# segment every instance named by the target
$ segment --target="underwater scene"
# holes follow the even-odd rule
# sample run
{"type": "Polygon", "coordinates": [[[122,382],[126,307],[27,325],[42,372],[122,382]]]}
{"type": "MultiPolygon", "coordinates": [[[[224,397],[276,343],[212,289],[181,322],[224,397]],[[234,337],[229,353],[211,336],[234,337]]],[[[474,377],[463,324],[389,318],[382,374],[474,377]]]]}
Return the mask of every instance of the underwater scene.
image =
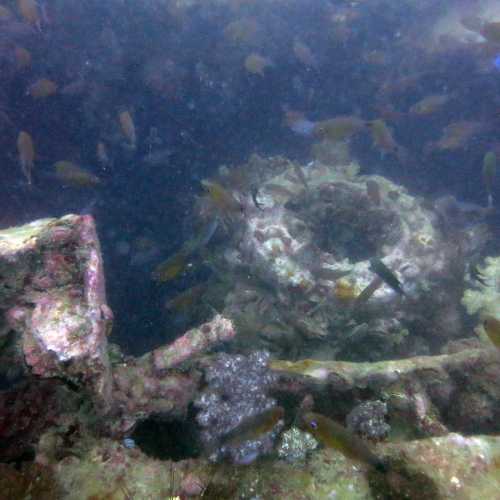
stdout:
{"type": "Polygon", "coordinates": [[[183,500],[187,499],[296,500],[500,500],[500,179],[500,1],[485,0],[0,0],[0,500],[183,500]]]}

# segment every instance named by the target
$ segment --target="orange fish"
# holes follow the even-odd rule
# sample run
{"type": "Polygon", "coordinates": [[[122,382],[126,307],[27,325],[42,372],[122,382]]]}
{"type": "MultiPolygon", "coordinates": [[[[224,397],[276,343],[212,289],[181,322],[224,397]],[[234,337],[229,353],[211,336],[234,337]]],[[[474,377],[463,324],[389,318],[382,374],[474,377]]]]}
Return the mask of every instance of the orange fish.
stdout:
{"type": "Polygon", "coordinates": [[[17,143],[17,147],[20,165],[23,173],[27,180],[28,185],[32,185],[32,171],[34,164],[35,155],[35,151],[33,141],[29,133],[21,131],[18,136],[17,143]]]}
{"type": "Polygon", "coordinates": [[[104,168],[110,165],[110,160],[105,143],[103,141],[99,141],[97,144],[96,151],[96,155],[99,162],[103,168],[104,168]]]}
{"type": "Polygon", "coordinates": [[[173,280],[180,276],[186,269],[189,263],[189,257],[187,253],[181,250],[157,266],[152,273],[153,280],[163,283],[173,280]]]}
{"type": "Polygon", "coordinates": [[[464,120],[451,123],[443,129],[441,138],[437,141],[428,143],[425,148],[426,152],[430,152],[434,150],[447,151],[445,150],[452,151],[464,148],[473,137],[484,130],[486,128],[482,122],[469,121],[464,120]]]}
{"type": "Polygon", "coordinates": [[[57,92],[57,86],[54,82],[46,78],[42,78],[37,80],[27,88],[27,94],[36,99],[42,99],[51,96],[57,92]]]}
{"type": "Polygon", "coordinates": [[[209,198],[220,214],[231,220],[233,216],[241,215],[243,211],[243,206],[236,199],[231,192],[227,190],[217,182],[206,180],[201,181],[202,186],[206,191],[209,198]]]}
{"type": "Polygon", "coordinates": [[[290,110],[285,110],[285,114],[284,125],[288,126],[292,131],[300,135],[311,137],[310,136],[317,132],[316,125],[317,127],[317,123],[307,119],[303,113],[298,111],[290,110]]]}
{"type": "Polygon", "coordinates": [[[451,97],[450,95],[444,94],[436,94],[432,95],[428,95],[410,107],[409,113],[415,115],[429,115],[434,113],[440,110],[443,106],[447,104],[451,97]]]}
{"type": "Polygon", "coordinates": [[[386,153],[393,154],[399,157],[402,149],[398,144],[394,138],[392,131],[383,120],[379,119],[369,122],[368,124],[371,131],[372,139],[374,144],[381,152],[386,153]]]}
{"type": "Polygon", "coordinates": [[[314,135],[321,139],[327,139],[333,142],[345,140],[351,137],[362,130],[366,126],[366,122],[362,119],[356,116],[350,115],[340,115],[333,118],[320,121],[315,124],[313,131],[314,135]]]}
{"type": "Polygon", "coordinates": [[[314,436],[316,440],[324,446],[331,449],[337,450],[350,459],[364,463],[382,471],[387,470],[387,465],[383,459],[378,455],[371,445],[356,434],[342,425],[323,415],[311,412],[306,412],[300,416],[300,427],[314,436]]]}
{"type": "Polygon", "coordinates": [[[237,44],[253,45],[257,42],[258,38],[259,26],[257,22],[254,18],[243,18],[231,22],[227,25],[225,27],[223,31],[224,36],[230,43],[237,44]]]}
{"type": "Polygon", "coordinates": [[[136,135],[135,126],[131,115],[129,111],[124,110],[119,113],[119,121],[122,132],[132,149],[136,149],[136,135]]]}
{"type": "Polygon", "coordinates": [[[101,184],[101,180],[96,176],[94,174],[70,161],[63,160],[55,163],[54,165],[56,177],[62,182],[67,185],[75,187],[80,187],[84,188],[89,187],[94,187],[101,184]]]}
{"type": "Polygon", "coordinates": [[[272,66],[273,64],[271,60],[267,58],[256,53],[252,53],[245,58],[244,64],[245,68],[249,73],[253,74],[257,74],[264,77],[264,72],[266,68],[272,66]]]}
{"type": "Polygon", "coordinates": [[[14,50],[14,54],[17,68],[19,70],[25,69],[31,66],[32,59],[31,54],[28,50],[20,46],[16,46],[14,50]]]}
{"type": "Polygon", "coordinates": [[[166,310],[176,313],[183,313],[187,311],[195,305],[197,305],[200,303],[200,299],[202,295],[206,290],[206,286],[203,284],[198,284],[180,293],[171,299],[166,302],[164,306],[166,310]]]}
{"type": "Polygon", "coordinates": [[[308,67],[316,69],[318,68],[318,64],[317,60],[309,47],[296,38],[293,45],[293,51],[296,58],[303,64],[308,67]]]}
{"type": "Polygon", "coordinates": [[[0,6],[0,22],[4,21],[8,21],[12,19],[13,15],[11,11],[6,7],[4,6],[0,6]]]}
{"type": "Polygon", "coordinates": [[[36,27],[41,31],[41,21],[40,12],[36,0],[18,0],[17,3],[19,12],[23,18],[27,23],[36,27]]]}

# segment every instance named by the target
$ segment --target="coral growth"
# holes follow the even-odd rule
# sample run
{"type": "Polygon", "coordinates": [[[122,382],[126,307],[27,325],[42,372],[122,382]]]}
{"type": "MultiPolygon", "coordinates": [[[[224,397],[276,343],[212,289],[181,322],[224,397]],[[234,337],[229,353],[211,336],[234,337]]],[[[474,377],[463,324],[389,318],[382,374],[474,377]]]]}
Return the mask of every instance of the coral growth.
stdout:
{"type": "Polygon", "coordinates": [[[249,419],[255,418],[276,406],[276,401],[269,397],[268,393],[276,377],[268,370],[269,355],[264,352],[254,352],[249,356],[220,354],[207,370],[205,376],[208,387],[194,403],[200,410],[196,419],[203,430],[201,434],[202,440],[210,455],[210,459],[216,461],[226,457],[235,463],[250,463],[261,455],[272,451],[277,432],[281,429],[283,424],[280,420],[264,433],[253,436],[249,440],[225,441],[225,437],[249,419]]]}
{"type": "MultiPolygon", "coordinates": [[[[99,414],[101,428],[111,435],[122,436],[132,431],[138,420],[153,414],[176,417],[184,415],[198,388],[199,374],[196,370],[173,370],[187,361],[207,351],[214,345],[234,338],[235,331],[231,322],[218,314],[209,322],[187,332],[170,345],[161,347],[139,359],[125,359],[115,347],[109,349],[107,338],[112,322],[112,314],[106,302],[101,254],[93,219],[89,216],[67,216],[60,219],[47,219],[0,232],[0,306],[5,312],[5,319],[0,320],[0,385],[17,387],[2,394],[2,402],[13,400],[16,404],[2,405],[0,432],[7,440],[5,455],[9,456],[11,450],[21,450],[32,443],[45,427],[46,415],[51,414],[36,395],[37,386],[44,395],[48,386],[52,389],[46,400],[52,401],[52,393],[57,390],[63,391],[65,382],[86,397],[86,405],[99,414]],[[48,385],[40,384],[39,378],[52,380],[48,385]],[[22,403],[23,394],[28,407],[22,403]],[[112,367],[110,357],[115,361],[112,367]]],[[[65,400],[58,395],[50,407],[55,410],[65,400]]]]}
{"type": "Polygon", "coordinates": [[[481,277],[481,281],[474,280],[470,277],[468,283],[470,287],[465,290],[462,303],[470,315],[479,314],[490,315],[500,319],[500,257],[486,257],[484,265],[477,269],[481,277]]]}
{"type": "Polygon", "coordinates": [[[282,434],[277,450],[278,456],[283,459],[291,463],[305,460],[308,453],[317,448],[318,443],[315,440],[310,433],[302,431],[296,427],[293,427],[282,434]]]}
{"type": "MultiPolygon", "coordinates": [[[[239,348],[245,349],[245,341],[254,348],[266,348],[279,357],[293,356],[300,351],[302,356],[356,360],[383,360],[404,356],[406,352],[416,354],[437,353],[451,337],[458,338],[466,333],[459,302],[465,264],[472,248],[467,241],[471,240],[468,229],[459,234],[461,254],[450,242],[442,227],[440,215],[427,203],[410,195],[405,189],[382,176],[358,176],[359,165],[347,162],[328,166],[316,160],[304,167],[278,158],[254,158],[240,170],[252,172],[251,165],[257,164],[258,174],[251,174],[235,189],[243,198],[251,183],[258,186],[258,208],[250,201],[238,230],[230,231],[222,249],[210,261],[218,277],[228,284],[223,313],[241,326],[244,333],[238,340],[239,348]],[[370,293],[362,294],[376,280],[370,266],[370,258],[379,257],[401,283],[407,297],[402,297],[382,280],[370,293]],[[375,200],[370,194],[369,186],[376,186],[378,195],[375,200]]],[[[485,242],[479,239],[474,252],[485,242]]]]}

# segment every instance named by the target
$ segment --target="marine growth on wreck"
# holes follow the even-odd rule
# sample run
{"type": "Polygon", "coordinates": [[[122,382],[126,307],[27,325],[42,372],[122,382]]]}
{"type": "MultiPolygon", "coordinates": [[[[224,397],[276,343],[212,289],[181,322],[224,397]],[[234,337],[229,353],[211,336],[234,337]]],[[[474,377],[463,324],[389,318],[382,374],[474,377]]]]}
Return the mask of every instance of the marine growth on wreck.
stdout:
{"type": "Polygon", "coordinates": [[[0,499],[334,499],[494,499],[500,489],[500,262],[497,159],[500,154],[498,100],[500,85],[500,9],[497,1],[340,1],[150,0],[146,2],[103,2],[2,0],[0,8],[0,499]]]}

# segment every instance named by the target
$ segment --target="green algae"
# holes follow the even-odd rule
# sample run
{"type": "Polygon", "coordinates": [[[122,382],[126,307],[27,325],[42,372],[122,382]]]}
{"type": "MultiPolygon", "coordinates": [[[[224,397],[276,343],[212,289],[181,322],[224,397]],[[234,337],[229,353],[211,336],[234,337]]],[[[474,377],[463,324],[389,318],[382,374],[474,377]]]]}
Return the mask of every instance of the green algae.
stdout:
{"type": "Polygon", "coordinates": [[[399,459],[390,461],[388,473],[382,474],[370,471],[368,475],[368,479],[373,498],[383,500],[400,500],[404,499],[413,500],[438,500],[441,498],[438,486],[433,480],[424,473],[406,464],[404,460],[399,459]]]}
{"type": "MultiPolygon", "coordinates": [[[[61,493],[57,498],[72,500],[95,498],[166,498],[182,494],[188,477],[195,477],[203,487],[197,498],[211,499],[252,498],[297,500],[318,499],[367,500],[376,499],[445,500],[449,499],[496,498],[500,487],[500,437],[485,436],[465,437],[456,433],[447,436],[400,443],[378,444],[377,448],[388,460],[388,472],[381,473],[350,460],[337,451],[328,449],[310,451],[305,462],[291,463],[273,458],[267,458],[249,466],[235,466],[223,463],[214,465],[201,458],[175,462],[148,457],[137,448],[127,449],[120,442],[103,439],[96,440],[86,435],[87,442],[78,444],[78,454],[67,453],[64,458],[50,467],[54,471],[52,489],[61,493]]],[[[9,480],[15,485],[18,477],[5,476],[0,484],[6,488],[12,488],[9,480]]]]}

